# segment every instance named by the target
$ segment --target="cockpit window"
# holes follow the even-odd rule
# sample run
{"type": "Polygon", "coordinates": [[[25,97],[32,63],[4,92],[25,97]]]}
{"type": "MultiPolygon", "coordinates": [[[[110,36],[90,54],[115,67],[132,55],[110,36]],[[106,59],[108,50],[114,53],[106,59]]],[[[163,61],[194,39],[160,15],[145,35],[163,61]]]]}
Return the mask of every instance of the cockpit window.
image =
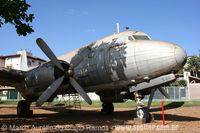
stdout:
{"type": "Polygon", "coordinates": [[[130,36],[129,35],[128,40],[134,40],[132,36],[130,36]]]}
{"type": "Polygon", "coordinates": [[[116,39],[115,43],[121,44],[122,43],[126,43],[130,41],[131,40],[133,40],[133,37],[131,36],[123,36],[125,37],[120,37],[116,39]]]}
{"type": "Polygon", "coordinates": [[[122,43],[126,43],[128,41],[128,37],[126,36],[122,37],[117,38],[115,43],[121,44],[122,43]]]}
{"type": "Polygon", "coordinates": [[[136,39],[134,40],[150,40],[148,36],[142,35],[134,35],[132,36],[136,39]]]}

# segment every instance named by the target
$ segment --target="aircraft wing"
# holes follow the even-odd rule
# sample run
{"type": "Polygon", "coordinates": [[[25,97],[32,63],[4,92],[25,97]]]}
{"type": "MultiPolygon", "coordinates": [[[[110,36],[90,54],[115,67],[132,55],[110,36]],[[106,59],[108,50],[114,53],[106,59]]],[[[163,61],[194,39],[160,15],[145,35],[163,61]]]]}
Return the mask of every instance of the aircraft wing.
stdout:
{"type": "Polygon", "coordinates": [[[136,85],[137,86],[133,86],[129,89],[131,93],[132,92],[143,90],[149,88],[155,87],[160,85],[174,81],[176,78],[174,74],[169,74],[165,75],[152,79],[151,80],[147,82],[143,82],[136,85]]]}
{"type": "Polygon", "coordinates": [[[4,68],[0,67],[0,85],[3,86],[8,86],[15,87],[20,83],[24,81],[25,72],[23,71],[12,69],[4,68]]]}

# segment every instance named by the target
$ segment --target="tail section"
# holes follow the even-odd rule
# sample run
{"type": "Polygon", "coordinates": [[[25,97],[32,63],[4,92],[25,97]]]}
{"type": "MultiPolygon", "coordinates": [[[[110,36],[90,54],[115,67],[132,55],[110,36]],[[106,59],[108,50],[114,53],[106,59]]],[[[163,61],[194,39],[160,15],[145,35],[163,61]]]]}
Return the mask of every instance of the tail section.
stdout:
{"type": "Polygon", "coordinates": [[[21,50],[23,51],[20,51],[21,56],[20,57],[20,70],[27,71],[28,69],[27,58],[27,54],[26,50],[21,50]]]}

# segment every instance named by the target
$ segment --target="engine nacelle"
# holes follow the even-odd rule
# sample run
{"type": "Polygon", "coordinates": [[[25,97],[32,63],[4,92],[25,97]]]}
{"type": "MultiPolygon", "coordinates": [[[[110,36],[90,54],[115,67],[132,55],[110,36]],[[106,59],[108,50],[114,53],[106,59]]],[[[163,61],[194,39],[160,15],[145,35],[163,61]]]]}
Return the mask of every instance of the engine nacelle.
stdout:
{"type": "Polygon", "coordinates": [[[25,80],[26,87],[28,88],[33,87],[37,87],[35,86],[42,88],[42,86],[47,86],[51,84],[55,79],[54,70],[55,69],[52,63],[46,63],[42,65],[28,72],[27,72],[25,80]]]}
{"type": "MultiPolygon", "coordinates": [[[[48,87],[50,85],[58,78],[64,75],[63,71],[59,70],[57,67],[56,68],[52,62],[48,62],[38,66],[38,67],[31,70],[26,73],[25,78],[24,87],[21,87],[18,89],[24,98],[29,100],[32,101],[36,100],[48,87]]],[[[69,65],[63,61],[60,61],[61,65],[65,68],[63,69],[68,69],[69,67],[69,65]]]]}

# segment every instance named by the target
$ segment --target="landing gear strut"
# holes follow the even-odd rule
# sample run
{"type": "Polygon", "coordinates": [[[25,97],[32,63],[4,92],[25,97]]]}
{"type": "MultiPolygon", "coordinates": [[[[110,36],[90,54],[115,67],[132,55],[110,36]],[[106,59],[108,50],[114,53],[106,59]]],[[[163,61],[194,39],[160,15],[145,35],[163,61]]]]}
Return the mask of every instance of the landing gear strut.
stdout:
{"type": "Polygon", "coordinates": [[[17,116],[20,118],[24,118],[32,116],[33,112],[34,111],[30,110],[30,103],[26,102],[28,101],[22,100],[18,102],[17,109],[17,116]]]}
{"type": "Polygon", "coordinates": [[[114,107],[112,103],[103,103],[102,106],[101,112],[107,114],[112,114],[114,110],[114,107]]]}
{"type": "Polygon", "coordinates": [[[140,93],[136,92],[134,94],[135,98],[134,96],[136,103],[136,112],[137,118],[142,119],[140,120],[144,120],[144,122],[150,122],[151,120],[151,116],[149,112],[149,109],[146,107],[144,105],[141,100],[144,98],[140,93]]]}

